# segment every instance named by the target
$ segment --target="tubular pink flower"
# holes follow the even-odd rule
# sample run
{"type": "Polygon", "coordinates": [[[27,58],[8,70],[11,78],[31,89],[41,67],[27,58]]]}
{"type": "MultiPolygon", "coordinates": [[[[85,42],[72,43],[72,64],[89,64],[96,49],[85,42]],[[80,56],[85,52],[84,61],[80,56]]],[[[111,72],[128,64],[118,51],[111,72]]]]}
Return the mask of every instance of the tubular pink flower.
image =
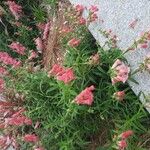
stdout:
{"type": "Polygon", "coordinates": [[[15,17],[16,20],[19,20],[21,16],[22,12],[22,6],[19,5],[14,2],[16,1],[7,1],[6,3],[9,7],[9,9],[14,17],[15,17]]]}
{"type": "Polygon", "coordinates": [[[85,20],[82,16],[79,20],[79,24],[81,25],[85,25],[86,23],[86,18],[85,20]]]}
{"type": "Polygon", "coordinates": [[[89,10],[90,10],[91,13],[95,13],[95,12],[99,11],[98,7],[93,5],[92,5],[89,10]]]}
{"type": "Polygon", "coordinates": [[[65,74],[65,68],[64,68],[58,64],[54,64],[52,68],[49,72],[48,74],[50,75],[57,76],[61,76],[64,72],[65,74]]]}
{"type": "Polygon", "coordinates": [[[33,143],[38,142],[39,139],[38,136],[37,136],[34,134],[26,134],[23,139],[24,139],[25,142],[35,142],[33,143]]]}
{"type": "Polygon", "coordinates": [[[125,83],[127,81],[129,72],[130,72],[130,68],[121,61],[118,59],[117,59],[111,68],[113,73],[112,78],[111,76],[112,84],[118,83],[116,82],[121,82],[125,83]]]}
{"type": "Polygon", "coordinates": [[[23,45],[18,42],[12,42],[8,47],[10,48],[14,51],[18,53],[18,54],[25,55],[25,51],[26,49],[23,45]]]}
{"type": "Polygon", "coordinates": [[[120,150],[123,150],[128,146],[126,141],[124,140],[122,140],[117,143],[117,144],[120,150]]]}
{"type": "Polygon", "coordinates": [[[67,84],[70,82],[75,79],[75,77],[72,69],[70,68],[68,69],[66,69],[64,73],[62,75],[58,76],[57,75],[57,80],[63,81],[66,85],[67,84]]]}
{"type": "Polygon", "coordinates": [[[84,10],[84,6],[83,5],[79,5],[79,4],[75,6],[75,11],[79,12],[77,13],[82,13],[84,10]]]}
{"type": "Polygon", "coordinates": [[[79,45],[81,41],[82,40],[74,38],[72,39],[68,42],[69,47],[70,46],[71,47],[75,47],[79,46],[79,45]]]}
{"type": "Polygon", "coordinates": [[[124,132],[119,136],[123,139],[126,139],[133,135],[133,131],[132,130],[128,130],[124,132]]]}
{"type": "Polygon", "coordinates": [[[88,87],[84,90],[75,98],[74,102],[78,104],[85,105],[92,105],[93,101],[93,95],[92,91],[95,89],[93,85],[89,87],[88,87]]]}

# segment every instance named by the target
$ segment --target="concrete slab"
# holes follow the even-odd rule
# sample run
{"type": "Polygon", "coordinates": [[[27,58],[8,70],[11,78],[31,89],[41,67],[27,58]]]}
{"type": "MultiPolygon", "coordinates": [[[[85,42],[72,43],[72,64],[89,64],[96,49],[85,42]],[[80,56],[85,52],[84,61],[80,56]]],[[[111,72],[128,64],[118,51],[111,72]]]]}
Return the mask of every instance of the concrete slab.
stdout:
{"type": "MultiPolygon", "coordinates": [[[[88,8],[92,5],[96,5],[99,9],[99,12],[97,12],[99,18],[96,22],[92,23],[89,27],[89,29],[93,35],[102,46],[107,40],[99,31],[100,30],[105,30],[107,31],[111,29],[114,34],[117,35],[118,39],[117,46],[124,50],[128,49],[142,32],[149,31],[150,27],[150,0],[96,0],[70,0],[71,3],[77,5],[77,4],[81,4],[88,8]],[[134,23],[135,25],[134,29],[130,27],[131,23],[134,23]]],[[[138,85],[129,81],[129,83],[133,90],[137,95],[141,92],[143,92],[147,98],[148,102],[144,97],[142,93],[140,98],[143,103],[149,112],[150,112],[150,73],[146,72],[140,73],[138,73],[134,75],[134,79],[140,84],[138,85]]],[[[138,68],[140,63],[142,63],[146,55],[150,52],[149,48],[147,49],[141,49],[139,48],[134,51],[130,52],[125,55],[131,67],[132,72],[138,68]]],[[[87,13],[85,10],[84,15],[85,17],[87,13]]]]}

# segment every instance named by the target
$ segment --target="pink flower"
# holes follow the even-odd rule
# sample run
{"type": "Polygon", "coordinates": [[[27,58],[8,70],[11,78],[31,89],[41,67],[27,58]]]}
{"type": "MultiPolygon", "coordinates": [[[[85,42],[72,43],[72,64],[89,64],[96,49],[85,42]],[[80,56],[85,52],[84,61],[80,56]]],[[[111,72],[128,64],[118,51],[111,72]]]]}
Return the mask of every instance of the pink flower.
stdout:
{"type": "Polygon", "coordinates": [[[72,39],[71,39],[68,43],[69,46],[73,47],[77,47],[79,45],[81,40],[79,39],[74,38],[72,39]]]}
{"type": "Polygon", "coordinates": [[[89,60],[89,64],[92,65],[98,65],[100,62],[100,57],[98,53],[97,53],[93,55],[92,55],[89,60]]]}
{"type": "Polygon", "coordinates": [[[32,120],[29,118],[25,118],[24,123],[24,124],[28,125],[32,125],[32,120]]]}
{"type": "Polygon", "coordinates": [[[93,85],[89,87],[88,87],[84,90],[75,98],[74,102],[78,104],[87,105],[92,105],[93,101],[93,95],[92,91],[95,89],[93,85]]]}
{"type": "Polygon", "coordinates": [[[24,137],[24,141],[27,142],[38,142],[39,139],[38,136],[37,136],[34,134],[26,134],[24,137]]]}
{"type": "Polygon", "coordinates": [[[60,32],[61,33],[66,33],[66,34],[71,32],[73,30],[71,29],[67,26],[63,26],[60,32]]]}
{"type": "Polygon", "coordinates": [[[140,48],[146,49],[147,47],[148,49],[148,44],[146,43],[142,43],[144,44],[140,44],[140,48]]]}
{"type": "Polygon", "coordinates": [[[45,24],[45,26],[43,34],[43,40],[47,40],[50,28],[51,25],[50,20],[49,22],[45,24]]]}
{"type": "Polygon", "coordinates": [[[130,68],[121,61],[118,59],[117,59],[111,68],[113,73],[112,76],[111,81],[112,79],[112,84],[114,84],[118,82],[122,82],[125,83],[127,81],[129,72],[130,72],[130,68]]]}
{"type": "Polygon", "coordinates": [[[41,23],[41,22],[35,25],[39,28],[37,29],[44,31],[46,23],[45,25],[45,23],[41,23]]]}
{"type": "Polygon", "coordinates": [[[31,60],[37,57],[38,56],[36,52],[35,51],[31,51],[30,56],[29,55],[28,60],[31,60]]]}
{"type": "Polygon", "coordinates": [[[25,55],[25,51],[26,49],[23,45],[18,42],[12,42],[8,47],[10,48],[19,54],[24,55],[25,55]]]}
{"type": "Polygon", "coordinates": [[[61,76],[65,71],[65,69],[61,66],[57,64],[53,65],[53,66],[51,70],[50,70],[48,74],[50,75],[57,76],[61,76]]]}
{"type": "Polygon", "coordinates": [[[79,4],[75,6],[75,10],[79,13],[82,13],[84,10],[84,6],[83,5],[79,5],[79,4]]]}
{"type": "Polygon", "coordinates": [[[89,10],[90,10],[91,13],[95,13],[95,12],[99,11],[98,7],[93,5],[92,5],[89,10]]]}
{"type": "Polygon", "coordinates": [[[24,124],[25,118],[26,117],[16,117],[14,118],[5,118],[5,124],[10,125],[18,126],[22,126],[24,124]]]}
{"type": "Polygon", "coordinates": [[[0,76],[6,75],[8,73],[6,69],[4,67],[0,67],[0,76]]]}
{"type": "Polygon", "coordinates": [[[6,136],[0,136],[0,146],[1,148],[5,146],[6,146],[7,138],[6,136]]]}
{"type": "Polygon", "coordinates": [[[97,20],[98,18],[97,14],[94,13],[90,15],[90,22],[93,22],[97,20]]]}
{"type": "Polygon", "coordinates": [[[123,91],[119,91],[115,93],[114,94],[114,98],[117,100],[122,101],[125,97],[125,92],[123,91]]]}
{"type": "Polygon", "coordinates": [[[4,80],[0,78],[0,91],[1,93],[4,89],[5,84],[4,80]]]}
{"type": "Polygon", "coordinates": [[[132,130],[128,130],[124,132],[119,136],[123,139],[126,139],[131,136],[133,135],[133,131],[132,130]]]}
{"type": "Polygon", "coordinates": [[[117,143],[117,144],[120,150],[124,150],[127,146],[127,142],[124,140],[122,140],[117,143]]]}
{"type": "Polygon", "coordinates": [[[19,5],[14,2],[16,1],[7,1],[6,3],[9,7],[9,9],[14,17],[15,17],[16,20],[19,20],[21,16],[22,12],[22,6],[19,5]]]}
{"type": "Polygon", "coordinates": [[[82,16],[79,20],[79,24],[81,25],[85,25],[86,23],[86,18],[85,20],[82,16]]]}
{"type": "Polygon", "coordinates": [[[68,69],[66,69],[64,73],[62,75],[58,76],[57,75],[57,80],[63,81],[66,85],[67,84],[70,82],[75,79],[75,77],[72,69],[70,68],[68,69]]]}
{"type": "Polygon", "coordinates": [[[43,52],[42,51],[44,47],[42,39],[39,37],[36,39],[35,40],[36,47],[39,52],[43,52]]]}

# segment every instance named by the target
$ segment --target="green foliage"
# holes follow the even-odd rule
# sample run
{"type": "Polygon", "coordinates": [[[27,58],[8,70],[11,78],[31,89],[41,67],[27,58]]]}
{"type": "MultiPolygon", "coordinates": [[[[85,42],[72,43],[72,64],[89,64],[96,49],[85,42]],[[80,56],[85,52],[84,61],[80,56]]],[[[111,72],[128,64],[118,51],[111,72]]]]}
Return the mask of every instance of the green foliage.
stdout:
{"type": "MultiPolygon", "coordinates": [[[[134,136],[127,141],[129,145],[127,150],[147,150],[146,145],[142,144],[144,141],[142,135],[150,133],[148,115],[139,100],[139,97],[135,96],[128,84],[120,84],[112,85],[110,77],[110,69],[116,59],[121,59],[126,61],[122,53],[119,49],[110,47],[110,50],[104,51],[103,47],[97,46],[96,42],[88,31],[85,26],[80,27],[76,25],[74,28],[75,32],[72,32],[61,39],[62,48],[66,49],[66,53],[64,63],[64,67],[72,67],[77,78],[71,83],[67,85],[57,80],[53,77],[48,77],[48,73],[42,70],[35,72],[28,71],[28,64],[23,64],[23,66],[15,70],[10,70],[11,76],[6,77],[7,87],[14,89],[18,93],[24,94],[25,98],[23,105],[27,110],[27,114],[33,121],[35,125],[36,121],[40,122],[40,127],[36,129],[32,128],[27,128],[25,127],[22,129],[23,133],[35,133],[40,137],[43,146],[47,150],[91,150],[91,146],[96,142],[92,140],[99,132],[100,134],[95,138],[100,140],[96,143],[97,145],[95,149],[100,150],[113,150],[116,143],[113,137],[122,133],[122,132],[130,129],[134,131],[134,136]],[[79,105],[73,102],[73,101],[78,94],[87,87],[92,85],[95,85],[94,97],[94,101],[91,106],[79,105]],[[81,37],[81,44],[76,48],[69,47],[67,43],[72,37],[81,37]],[[114,99],[112,94],[123,89],[126,93],[125,100],[121,102],[114,99]],[[100,55],[100,61],[98,65],[93,65],[89,64],[89,60],[90,56],[97,53],[100,55]]],[[[46,13],[39,4],[41,1],[22,0],[18,0],[18,3],[22,5],[25,13],[24,17],[21,21],[24,26],[18,27],[14,27],[10,22],[10,17],[12,20],[12,16],[9,13],[2,19],[7,26],[8,30],[8,35],[5,34],[3,25],[0,26],[0,49],[9,52],[12,56],[24,60],[26,59],[14,53],[6,46],[13,41],[18,41],[26,46],[28,50],[35,49],[35,45],[33,39],[39,36],[39,34],[35,26],[37,22],[42,22],[46,21],[46,13]],[[26,26],[34,29],[31,31],[26,29],[26,26]],[[20,36],[13,34],[17,32],[21,33],[20,36]]],[[[55,13],[58,1],[56,0],[45,0],[51,5],[51,8],[55,13]]],[[[23,150],[29,149],[33,146],[22,143],[21,148],[23,150]]],[[[3,2],[2,1],[2,6],[6,7],[3,2]]]]}

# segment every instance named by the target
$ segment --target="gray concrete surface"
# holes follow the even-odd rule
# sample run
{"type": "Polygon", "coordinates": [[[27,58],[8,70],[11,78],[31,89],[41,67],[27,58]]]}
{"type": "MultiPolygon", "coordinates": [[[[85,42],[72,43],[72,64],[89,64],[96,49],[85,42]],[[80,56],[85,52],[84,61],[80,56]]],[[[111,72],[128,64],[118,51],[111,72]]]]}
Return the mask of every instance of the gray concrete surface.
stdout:
{"type": "MultiPolygon", "coordinates": [[[[113,33],[117,34],[118,40],[118,47],[119,47],[123,50],[129,48],[141,33],[142,32],[148,31],[150,28],[150,0],[81,0],[70,0],[71,3],[75,5],[80,4],[85,5],[88,9],[91,5],[95,5],[98,6],[99,10],[98,15],[99,19],[95,22],[90,25],[89,29],[93,35],[101,45],[103,45],[107,39],[102,35],[101,35],[99,31],[100,29],[104,30],[108,30],[111,29],[113,33]],[[134,29],[130,28],[129,25],[132,22],[137,19],[138,20],[134,29]],[[102,24],[101,20],[105,21],[102,24]]],[[[142,91],[149,100],[147,102],[142,94],[140,98],[143,103],[149,112],[150,112],[150,73],[146,72],[142,72],[144,73],[138,73],[134,75],[134,79],[140,84],[138,85],[130,81],[128,82],[137,96],[142,91]]],[[[139,66],[139,65],[144,59],[148,52],[150,52],[150,48],[146,49],[137,49],[133,52],[126,54],[125,58],[126,57],[131,67],[132,71],[136,70],[139,66]]],[[[86,16],[88,11],[84,11],[84,16],[86,16]]]]}

